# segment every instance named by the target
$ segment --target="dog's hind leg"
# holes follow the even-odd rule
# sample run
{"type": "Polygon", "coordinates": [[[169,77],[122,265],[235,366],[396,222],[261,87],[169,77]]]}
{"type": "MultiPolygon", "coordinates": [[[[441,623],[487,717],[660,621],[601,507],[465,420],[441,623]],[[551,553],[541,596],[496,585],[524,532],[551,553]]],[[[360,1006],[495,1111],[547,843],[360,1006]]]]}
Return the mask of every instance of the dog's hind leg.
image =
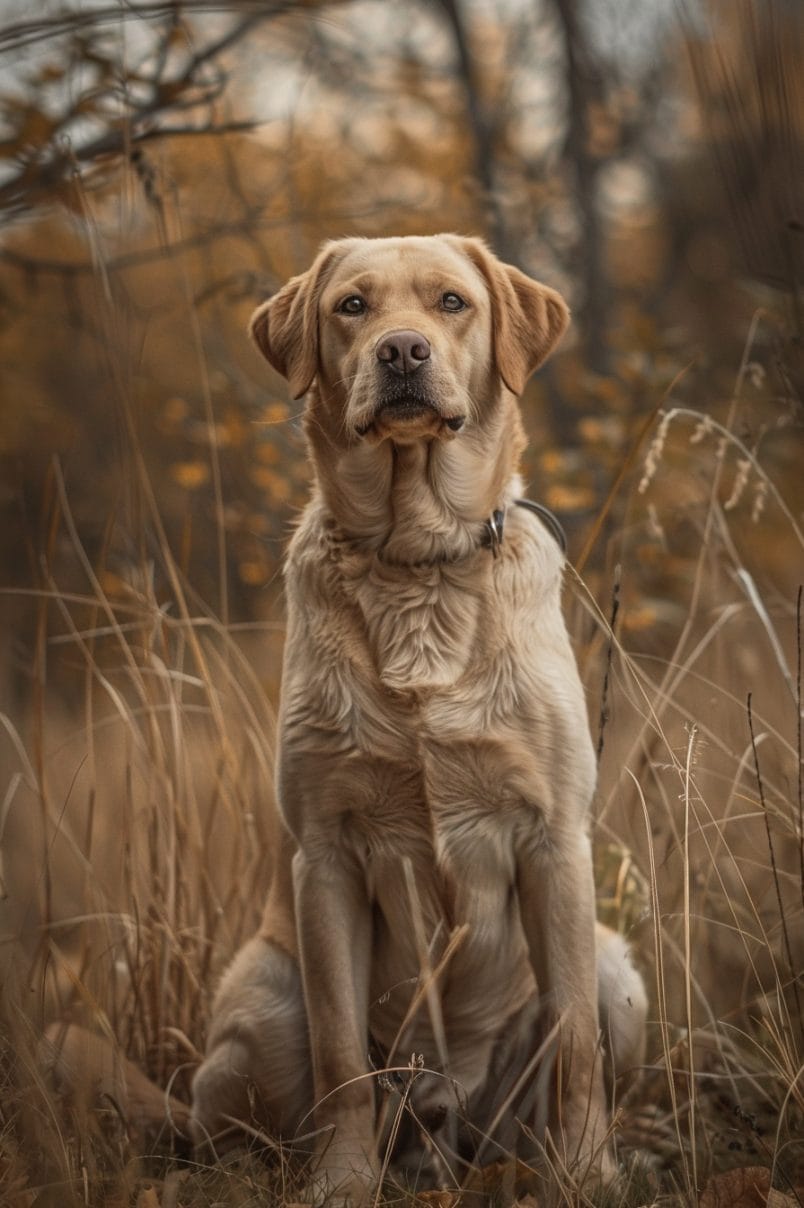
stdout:
{"type": "Polygon", "coordinates": [[[291,1142],[312,1108],[312,1081],[308,1034],[299,967],[295,959],[271,941],[258,935],[243,946],[226,972],[215,997],[206,1055],[193,1081],[192,1133],[197,1144],[211,1143],[220,1151],[241,1140],[252,1128],[276,1138],[291,1142]]]}

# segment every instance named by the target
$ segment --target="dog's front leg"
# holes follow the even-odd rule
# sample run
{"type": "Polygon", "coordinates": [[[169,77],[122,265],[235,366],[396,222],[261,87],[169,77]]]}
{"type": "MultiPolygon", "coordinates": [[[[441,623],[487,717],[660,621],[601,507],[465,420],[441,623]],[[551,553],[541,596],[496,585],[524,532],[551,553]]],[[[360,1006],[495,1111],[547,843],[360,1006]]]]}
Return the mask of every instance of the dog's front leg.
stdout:
{"type": "Polygon", "coordinates": [[[378,1175],[374,1136],[375,1109],[373,1080],[368,1076],[368,994],[371,948],[371,910],[362,873],[344,863],[330,848],[313,859],[300,850],[294,858],[293,875],[303,983],[309,1027],[313,1070],[317,1159],[312,1190],[316,1200],[334,1193],[337,1200],[357,1205],[365,1202],[378,1175]]]}
{"type": "Polygon", "coordinates": [[[521,854],[518,864],[519,893],[522,919],[543,1009],[544,1029],[555,1028],[557,1052],[548,1116],[553,1141],[558,1147],[558,1159],[583,1179],[588,1173],[607,1183],[616,1175],[608,1144],[608,1120],[599,1034],[595,931],[594,885],[590,843],[584,830],[574,826],[550,832],[545,846],[521,854]]]}

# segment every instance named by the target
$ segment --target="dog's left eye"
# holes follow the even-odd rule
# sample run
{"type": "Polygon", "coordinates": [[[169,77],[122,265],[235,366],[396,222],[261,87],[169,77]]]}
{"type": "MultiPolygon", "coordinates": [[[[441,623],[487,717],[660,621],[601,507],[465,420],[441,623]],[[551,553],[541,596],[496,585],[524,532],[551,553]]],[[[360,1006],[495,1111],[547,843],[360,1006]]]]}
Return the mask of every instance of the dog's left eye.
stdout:
{"type": "Polygon", "coordinates": [[[357,295],[350,295],[343,299],[339,304],[337,308],[340,313],[351,315],[362,315],[367,309],[364,299],[357,295]]]}
{"type": "Polygon", "coordinates": [[[466,308],[467,304],[456,292],[447,292],[442,295],[441,303],[442,309],[451,312],[456,313],[466,308]]]}

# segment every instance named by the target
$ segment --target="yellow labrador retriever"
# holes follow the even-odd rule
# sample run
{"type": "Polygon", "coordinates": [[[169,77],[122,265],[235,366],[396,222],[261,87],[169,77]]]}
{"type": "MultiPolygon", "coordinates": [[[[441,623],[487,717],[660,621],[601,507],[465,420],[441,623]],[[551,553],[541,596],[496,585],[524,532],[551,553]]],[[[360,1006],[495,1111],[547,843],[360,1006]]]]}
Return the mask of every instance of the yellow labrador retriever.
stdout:
{"type": "Polygon", "coordinates": [[[363,1203],[379,1176],[377,1064],[422,1066],[405,1093],[440,1162],[452,1168],[528,1139],[581,1177],[612,1175],[602,1061],[604,1047],[620,1072],[640,1060],[645,1007],[643,986],[619,937],[596,928],[587,812],[596,777],[585,702],[560,607],[563,554],[552,525],[517,502],[523,491],[516,471],[524,440],[516,397],[568,325],[568,310],[558,294],[497,260],[479,239],[446,236],[337,240],[254,314],[251,333],[270,364],[288,379],[293,397],[309,394],[304,418],[316,483],[286,559],[288,627],[281,706],[277,785],[283,832],[263,928],[235,957],[216,996],[206,1058],[194,1081],[194,1134],[213,1139],[238,1121],[259,1122],[281,1138],[315,1137],[314,1194],[363,1203]]]}

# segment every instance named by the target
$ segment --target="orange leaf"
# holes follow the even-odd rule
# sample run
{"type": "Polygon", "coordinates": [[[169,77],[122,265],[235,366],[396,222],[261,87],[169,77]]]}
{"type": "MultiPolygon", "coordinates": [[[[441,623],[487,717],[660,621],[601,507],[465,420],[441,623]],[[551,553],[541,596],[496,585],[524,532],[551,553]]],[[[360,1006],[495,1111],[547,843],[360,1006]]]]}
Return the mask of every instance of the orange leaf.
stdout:
{"type": "Polygon", "coordinates": [[[415,1198],[415,1203],[430,1206],[430,1208],[457,1208],[461,1201],[461,1196],[460,1192],[447,1190],[429,1190],[419,1192],[415,1198]]]}
{"type": "Polygon", "coordinates": [[[270,573],[270,568],[265,562],[254,560],[243,560],[238,565],[238,574],[241,581],[250,586],[260,586],[264,584],[268,578],[270,573]]]}
{"type": "Polygon", "coordinates": [[[764,1167],[745,1167],[722,1172],[712,1177],[699,1198],[699,1208],[795,1208],[797,1202],[794,1198],[776,1190],[771,1187],[771,1171],[764,1167]]]}
{"type": "Polygon", "coordinates": [[[547,505],[558,511],[571,512],[594,508],[596,501],[595,493],[591,488],[584,486],[574,486],[570,484],[557,484],[551,484],[546,493],[547,505]]]}
{"type": "Polygon", "coordinates": [[[209,480],[210,471],[207,463],[199,461],[175,462],[171,467],[171,474],[174,480],[186,490],[193,490],[205,484],[209,480]]]}
{"type": "Polygon", "coordinates": [[[281,423],[287,420],[290,414],[289,408],[286,403],[280,402],[275,402],[268,405],[264,408],[262,422],[269,424],[281,423]]]}

